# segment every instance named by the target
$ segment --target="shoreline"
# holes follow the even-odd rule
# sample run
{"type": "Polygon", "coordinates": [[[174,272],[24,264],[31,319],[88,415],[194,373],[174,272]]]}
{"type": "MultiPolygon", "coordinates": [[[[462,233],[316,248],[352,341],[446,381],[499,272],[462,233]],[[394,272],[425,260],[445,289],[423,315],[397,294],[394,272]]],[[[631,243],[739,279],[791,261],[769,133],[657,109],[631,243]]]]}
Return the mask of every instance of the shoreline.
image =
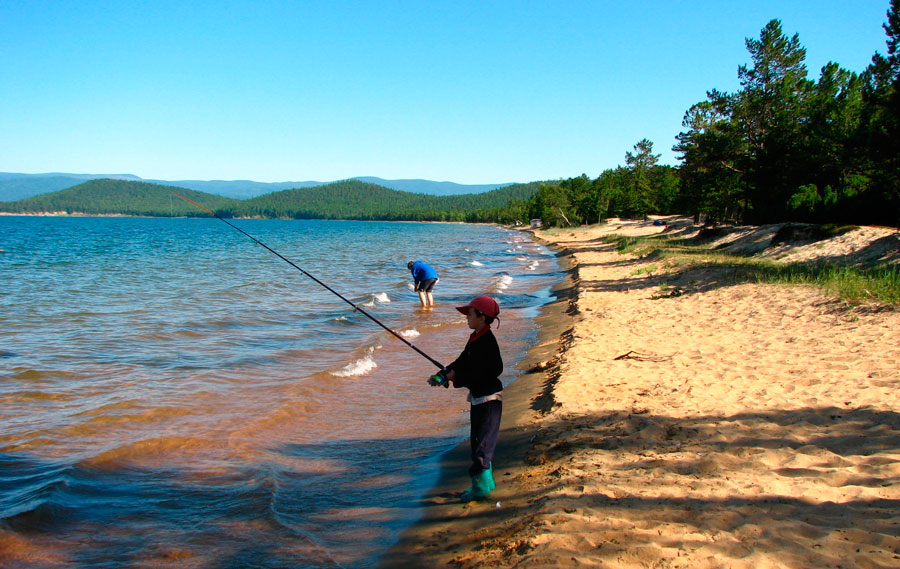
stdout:
{"type": "Polygon", "coordinates": [[[53,212],[6,212],[0,211],[0,216],[19,217],[111,217],[150,218],[155,216],[144,216],[128,214],[118,214],[120,213],[110,214],[90,213],[74,212],[70,213],[61,211],[53,212]]]}
{"type": "Polygon", "coordinates": [[[423,510],[423,516],[403,532],[399,540],[381,558],[377,566],[385,569],[445,566],[449,560],[443,542],[454,544],[454,536],[474,534],[486,519],[499,524],[513,515],[504,506],[507,480],[522,475],[523,458],[530,447],[536,431],[532,423],[554,405],[552,391],[560,355],[565,349],[572,331],[572,313],[577,310],[577,266],[566,249],[538,237],[530,230],[523,230],[557,255],[564,277],[550,292],[554,299],[543,306],[535,319],[538,324],[537,338],[516,367],[520,373],[513,383],[504,389],[504,404],[500,439],[495,458],[495,478],[498,488],[492,494],[492,499],[484,502],[459,503],[459,493],[469,481],[465,474],[470,460],[468,439],[443,455],[440,460],[440,472],[437,483],[422,499],[419,505],[423,510]]]}
{"type": "MultiPolygon", "coordinates": [[[[381,559],[378,567],[649,567],[752,568],[766,566],[886,568],[900,563],[900,373],[900,311],[870,306],[849,306],[809,286],[725,282],[717,272],[698,269],[665,274],[658,260],[619,254],[599,237],[609,233],[640,235],[666,230],[648,223],[625,222],[549,233],[534,231],[535,239],[556,252],[567,275],[553,300],[539,316],[540,335],[520,366],[520,375],[506,391],[503,422],[495,464],[496,489],[488,502],[461,504],[458,497],[468,459],[467,442],[443,456],[440,482],[418,503],[424,514],[381,559]],[[679,290],[679,295],[659,295],[661,285],[679,290]]],[[[779,255],[841,255],[848,247],[847,236],[824,242],[778,249],[779,255]]],[[[866,227],[856,234],[873,242],[885,238],[866,227]]],[[[672,234],[691,230],[672,226],[672,234]]],[[[896,258],[900,245],[890,245],[896,258]]]]}

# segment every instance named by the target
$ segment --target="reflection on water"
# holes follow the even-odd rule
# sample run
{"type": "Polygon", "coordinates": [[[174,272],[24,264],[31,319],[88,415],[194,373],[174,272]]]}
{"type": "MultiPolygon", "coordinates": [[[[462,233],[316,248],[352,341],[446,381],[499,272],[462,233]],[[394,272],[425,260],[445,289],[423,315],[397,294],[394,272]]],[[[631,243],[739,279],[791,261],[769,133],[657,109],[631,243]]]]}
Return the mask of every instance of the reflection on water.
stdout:
{"type": "MultiPolygon", "coordinates": [[[[18,566],[369,567],[418,514],[417,498],[434,482],[439,455],[464,440],[468,411],[464,393],[429,389],[424,383],[434,366],[337,297],[218,220],[0,217],[0,345],[0,565],[18,566]]],[[[236,224],[322,280],[437,360],[448,364],[459,353],[468,334],[463,317],[451,308],[485,292],[494,295],[503,307],[498,335],[507,365],[504,382],[515,379],[513,365],[534,338],[533,316],[559,277],[554,256],[522,234],[493,227],[443,224],[236,220],[236,224]],[[426,259],[441,272],[434,310],[419,310],[405,262],[426,259]]]]}

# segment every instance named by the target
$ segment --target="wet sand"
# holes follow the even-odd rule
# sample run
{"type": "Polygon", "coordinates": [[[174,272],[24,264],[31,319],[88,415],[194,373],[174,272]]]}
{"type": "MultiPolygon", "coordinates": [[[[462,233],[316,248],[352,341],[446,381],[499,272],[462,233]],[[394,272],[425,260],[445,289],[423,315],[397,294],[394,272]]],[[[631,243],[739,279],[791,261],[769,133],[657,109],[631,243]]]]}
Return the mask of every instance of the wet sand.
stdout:
{"type": "MultiPolygon", "coordinates": [[[[693,270],[676,275],[656,261],[620,254],[598,239],[608,233],[639,235],[667,230],[688,235],[697,229],[673,217],[667,226],[614,220],[604,225],[535,234],[558,251],[570,275],[540,317],[541,337],[505,394],[504,421],[494,470],[497,486],[489,502],[461,504],[458,492],[466,486],[467,444],[446,455],[441,483],[423,499],[424,516],[382,560],[382,567],[489,567],[736,568],[799,567],[887,568],[900,564],[900,312],[875,305],[849,306],[808,286],[733,284],[713,269],[693,270]]],[[[724,236],[724,243],[783,259],[897,258],[900,248],[896,230],[866,227],[827,241],[767,248],[769,227],[724,236]]]]}

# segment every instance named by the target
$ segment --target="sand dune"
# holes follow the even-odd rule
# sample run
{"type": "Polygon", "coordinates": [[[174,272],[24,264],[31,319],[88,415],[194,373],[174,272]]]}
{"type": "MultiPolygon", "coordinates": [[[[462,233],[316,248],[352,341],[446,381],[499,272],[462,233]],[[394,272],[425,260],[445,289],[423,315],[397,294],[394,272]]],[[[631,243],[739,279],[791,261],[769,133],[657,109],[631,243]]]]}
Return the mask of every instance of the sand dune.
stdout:
{"type": "MultiPolygon", "coordinates": [[[[491,502],[460,504],[454,487],[464,485],[465,450],[448,457],[445,480],[426,500],[426,516],[385,559],[384,566],[445,567],[765,568],[770,567],[900,567],[900,312],[873,305],[850,307],[810,287],[733,283],[708,270],[675,274],[649,260],[621,254],[598,239],[605,233],[636,235],[664,231],[689,237],[699,230],[686,220],[671,218],[666,226],[616,220],[601,226],[536,234],[562,251],[572,267],[572,289],[542,317],[543,335],[520,378],[511,386],[496,468],[498,487],[491,502]]],[[[900,243],[896,229],[864,228],[824,241],[765,247],[778,228],[768,227],[735,232],[719,244],[785,261],[819,258],[848,263],[874,259],[898,259],[900,243]]]]}

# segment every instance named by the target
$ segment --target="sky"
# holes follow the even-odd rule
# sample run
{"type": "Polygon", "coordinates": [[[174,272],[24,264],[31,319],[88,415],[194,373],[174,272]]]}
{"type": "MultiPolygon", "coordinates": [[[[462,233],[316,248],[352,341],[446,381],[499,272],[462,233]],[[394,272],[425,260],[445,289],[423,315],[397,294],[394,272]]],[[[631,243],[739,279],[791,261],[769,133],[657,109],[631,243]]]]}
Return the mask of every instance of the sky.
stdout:
{"type": "Polygon", "coordinates": [[[331,181],[360,176],[483,184],[562,179],[585,174],[592,178],[625,163],[625,156],[641,138],[651,140],[662,164],[678,165],[672,148],[686,110],[713,89],[738,91],[737,68],[750,62],[745,38],[757,38],[769,20],[780,19],[785,35],[799,34],[811,80],[829,60],[850,71],[863,72],[876,52],[886,53],[884,24],[890,0],[832,0],[432,1],[166,1],[166,0],[0,1],[0,172],[131,174],[147,179],[180,180],[331,181]]]}

